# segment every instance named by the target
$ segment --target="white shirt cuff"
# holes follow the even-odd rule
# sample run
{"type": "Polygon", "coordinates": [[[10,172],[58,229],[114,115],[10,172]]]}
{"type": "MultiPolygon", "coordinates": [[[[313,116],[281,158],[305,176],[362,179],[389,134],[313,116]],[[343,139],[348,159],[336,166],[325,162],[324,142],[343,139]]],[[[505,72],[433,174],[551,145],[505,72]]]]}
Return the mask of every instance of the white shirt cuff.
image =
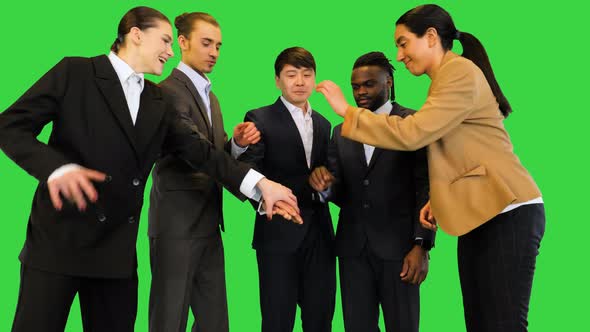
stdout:
{"type": "Polygon", "coordinates": [[[59,167],[51,173],[47,180],[47,182],[48,182],[56,178],[60,177],[66,173],[75,170],[83,168],[80,165],[76,164],[67,164],[60,167],[59,167]]]}
{"type": "Polygon", "coordinates": [[[256,186],[259,181],[265,176],[258,172],[253,169],[250,169],[242,181],[240,187],[240,192],[247,197],[256,201],[260,201],[262,196],[261,192],[256,186]]]}
{"type": "Polygon", "coordinates": [[[231,154],[234,159],[236,159],[243,153],[248,149],[248,146],[244,147],[239,147],[233,138],[231,140],[231,154]]]}
{"type": "Polygon", "coordinates": [[[264,200],[261,199],[259,202],[259,203],[258,207],[256,211],[257,211],[259,215],[266,215],[266,212],[262,207],[264,200]]]}

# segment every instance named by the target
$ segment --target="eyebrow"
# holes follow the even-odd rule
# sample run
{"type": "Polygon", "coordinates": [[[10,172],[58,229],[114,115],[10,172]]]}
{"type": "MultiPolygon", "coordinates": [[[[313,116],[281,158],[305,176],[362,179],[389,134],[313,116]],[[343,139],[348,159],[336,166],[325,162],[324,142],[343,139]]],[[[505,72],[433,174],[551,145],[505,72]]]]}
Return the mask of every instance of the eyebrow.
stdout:
{"type": "Polygon", "coordinates": [[[406,39],[405,36],[401,36],[396,40],[396,44],[399,44],[401,41],[406,39]]]}

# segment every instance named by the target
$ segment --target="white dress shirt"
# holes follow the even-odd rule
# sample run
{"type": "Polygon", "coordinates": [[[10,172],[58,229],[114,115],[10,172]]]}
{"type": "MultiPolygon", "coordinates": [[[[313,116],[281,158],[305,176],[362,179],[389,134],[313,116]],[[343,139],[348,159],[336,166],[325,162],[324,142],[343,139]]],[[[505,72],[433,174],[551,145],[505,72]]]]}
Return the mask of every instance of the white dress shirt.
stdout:
{"type": "MultiPolygon", "coordinates": [[[[386,103],[381,106],[376,110],[372,113],[377,114],[390,114],[390,113],[393,108],[391,101],[387,101],[386,103]]],[[[374,151],[376,147],[366,144],[362,144],[364,145],[364,149],[366,161],[366,164],[369,165],[371,159],[374,151]]]]}
{"type": "Polygon", "coordinates": [[[313,121],[311,116],[312,111],[309,100],[306,105],[307,107],[305,114],[302,109],[294,105],[289,102],[282,96],[280,98],[283,103],[288,110],[294,121],[299,132],[304,148],[307,164],[309,169],[311,166],[311,156],[313,144],[313,121]]]}

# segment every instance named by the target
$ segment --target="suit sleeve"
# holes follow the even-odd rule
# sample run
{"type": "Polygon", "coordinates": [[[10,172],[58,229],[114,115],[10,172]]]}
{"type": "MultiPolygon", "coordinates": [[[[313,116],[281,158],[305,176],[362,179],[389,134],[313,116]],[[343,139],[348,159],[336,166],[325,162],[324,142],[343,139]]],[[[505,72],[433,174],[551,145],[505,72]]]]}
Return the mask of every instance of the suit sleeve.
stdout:
{"type": "MultiPolygon", "coordinates": [[[[258,115],[254,111],[250,111],[245,114],[244,122],[250,121],[254,123],[261,134],[261,138],[258,143],[249,145],[248,149],[238,157],[238,160],[245,163],[249,165],[260,173],[264,174],[264,167],[265,143],[264,139],[265,135],[264,126],[262,121],[258,115]]],[[[249,200],[255,210],[258,210],[259,203],[253,200],[249,200]]]]}
{"type": "Polygon", "coordinates": [[[38,136],[46,124],[53,122],[54,129],[59,124],[60,104],[65,95],[68,82],[68,60],[66,57],[56,65],[43,76],[14,103],[0,115],[0,147],[6,155],[27,172],[40,181],[46,181],[49,175],[59,167],[72,162],[55,146],[48,145],[38,140],[38,136]]]}
{"type": "Polygon", "coordinates": [[[440,79],[432,82],[430,93],[424,105],[416,114],[403,118],[395,116],[377,115],[366,109],[351,107],[347,109],[341,135],[356,141],[386,149],[413,151],[426,146],[436,141],[452,130],[467,118],[472,110],[477,92],[477,80],[482,78],[475,72],[476,68],[467,65],[461,61],[451,61],[441,68],[437,75],[440,79]]]}
{"type": "Polygon", "coordinates": [[[338,151],[338,144],[340,133],[340,127],[335,127],[332,134],[328,148],[327,161],[327,167],[330,172],[334,177],[335,179],[330,189],[330,193],[329,200],[340,207],[342,206],[343,188],[342,177],[341,170],[342,170],[340,157],[338,151]]]}
{"type": "Polygon", "coordinates": [[[173,101],[167,100],[167,120],[168,128],[163,149],[165,153],[175,154],[197,170],[205,173],[220,183],[233,194],[238,198],[243,199],[240,189],[240,184],[250,169],[246,164],[237,161],[224,151],[216,149],[196,128],[188,112],[183,109],[181,105],[175,105],[173,101]]]}
{"type": "Polygon", "coordinates": [[[421,226],[419,219],[421,209],[429,201],[429,181],[428,166],[426,152],[427,148],[423,148],[414,152],[414,164],[413,171],[415,190],[415,196],[416,208],[414,216],[414,238],[422,238],[434,244],[435,232],[427,229],[421,226]]]}

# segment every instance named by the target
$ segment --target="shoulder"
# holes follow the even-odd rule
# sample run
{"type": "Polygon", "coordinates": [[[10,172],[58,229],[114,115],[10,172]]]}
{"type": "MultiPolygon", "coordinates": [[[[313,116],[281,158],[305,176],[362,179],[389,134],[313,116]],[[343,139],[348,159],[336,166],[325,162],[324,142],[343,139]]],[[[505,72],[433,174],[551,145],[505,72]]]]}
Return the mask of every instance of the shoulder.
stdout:
{"type": "Polygon", "coordinates": [[[395,102],[393,102],[392,105],[393,105],[393,109],[392,114],[395,115],[399,116],[403,118],[404,118],[409,115],[416,113],[416,110],[405,107],[395,102]]]}

